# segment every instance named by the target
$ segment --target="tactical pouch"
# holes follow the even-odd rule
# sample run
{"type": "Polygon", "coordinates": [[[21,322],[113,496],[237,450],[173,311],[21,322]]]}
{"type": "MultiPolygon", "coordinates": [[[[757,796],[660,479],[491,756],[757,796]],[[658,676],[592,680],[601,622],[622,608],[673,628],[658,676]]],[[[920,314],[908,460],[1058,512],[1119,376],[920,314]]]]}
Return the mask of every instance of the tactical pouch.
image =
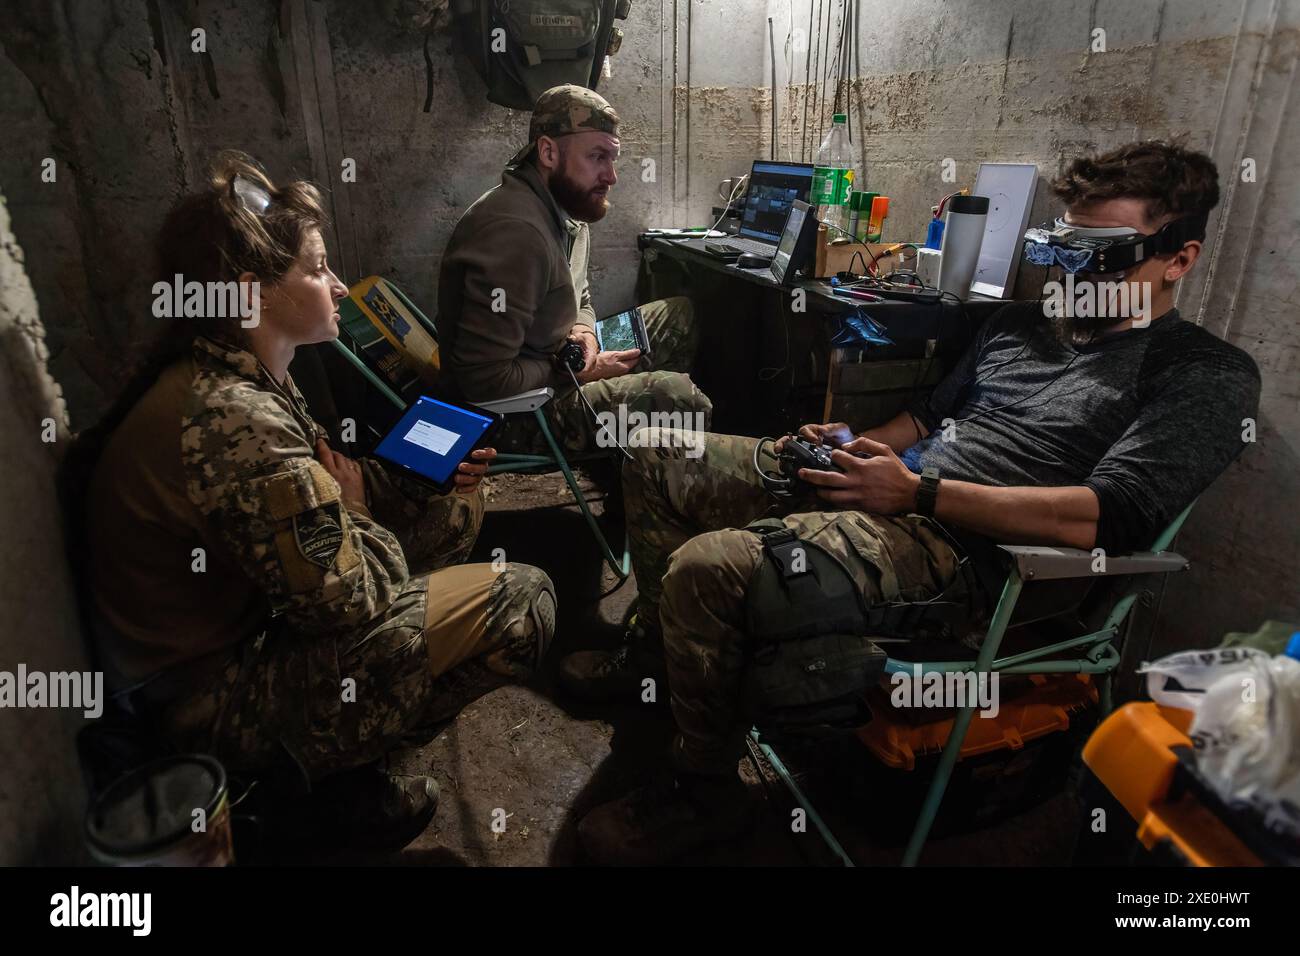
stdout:
{"type": "Polygon", "coordinates": [[[764,558],[749,583],[746,602],[747,660],[741,684],[748,715],[761,731],[812,730],[845,724],[863,716],[862,693],[877,682],[884,669],[886,654],[867,636],[868,616],[856,584],[842,563],[819,545],[799,539],[793,531],[778,522],[757,522],[746,529],[762,535],[764,558]]]}

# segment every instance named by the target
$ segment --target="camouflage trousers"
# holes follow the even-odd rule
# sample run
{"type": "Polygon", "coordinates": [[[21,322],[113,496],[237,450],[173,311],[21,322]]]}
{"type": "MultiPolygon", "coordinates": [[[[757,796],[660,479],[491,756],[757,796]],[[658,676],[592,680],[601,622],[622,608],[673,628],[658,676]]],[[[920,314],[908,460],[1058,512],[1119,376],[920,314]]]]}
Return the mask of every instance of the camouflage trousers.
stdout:
{"type": "Polygon", "coordinates": [[[167,705],[160,714],[164,730],[176,745],[214,754],[232,771],[278,780],[314,782],[333,773],[374,761],[410,738],[427,736],[471,701],[504,683],[528,680],[534,674],[555,630],[555,597],[552,582],[542,570],[522,564],[462,564],[479,532],[483,513],[482,494],[429,496],[418,516],[404,524],[393,519],[416,507],[415,499],[383,479],[372,462],[366,461],[367,495],[373,515],[393,529],[407,551],[413,578],[385,613],[359,632],[338,635],[308,634],[274,627],[231,654],[206,686],[167,705]]]}
{"type": "Polygon", "coordinates": [[[481,488],[471,495],[452,494],[444,495],[372,459],[361,459],[366,490],[367,506],[374,520],[392,532],[400,543],[411,576],[438,568],[461,564],[467,560],[479,535],[484,515],[485,501],[481,488]]]}
{"type": "MultiPolygon", "coordinates": [[[[821,511],[816,496],[779,503],[764,489],[752,466],[756,439],[712,434],[705,436],[702,456],[681,437],[648,429],[622,471],[629,543],[638,586],[638,624],[651,640],[661,633],[669,678],[672,708],[678,730],[673,749],[675,766],[690,773],[734,773],[751,720],[741,707],[741,687],[746,658],[744,622],[748,584],[764,558],[759,535],[739,529],[762,517],[778,517],[802,539],[820,545],[843,563],[869,606],[886,601],[919,601],[939,595],[957,574],[957,555],[927,519],[916,516],[882,516],[853,511],[821,511]]],[[[760,458],[770,471],[776,462],[760,458]]]]}
{"type": "MultiPolygon", "coordinates": [[[[576,453],[595,451],[609,442],[598,437],[598,428],[583,401],[584,397],[597,414],[606,413],[634,424],[639,415],[651,422],[689,429],[706,430],[711,419],[712,403],[688,376],[699,340],[690,299],[678,296],[640,305],[650,342],[651,359],[643,358],[634,372],[615,378],[602,380],[558,392],[543,411],[556,442],[566,451],[576,453]]],[[[544,454],[550,451],[531,414],[510,416],[493,443],[501,450],[525,454],[544,454]]],[[[624,436],[615,436],[621,443],[624,436]]]]}

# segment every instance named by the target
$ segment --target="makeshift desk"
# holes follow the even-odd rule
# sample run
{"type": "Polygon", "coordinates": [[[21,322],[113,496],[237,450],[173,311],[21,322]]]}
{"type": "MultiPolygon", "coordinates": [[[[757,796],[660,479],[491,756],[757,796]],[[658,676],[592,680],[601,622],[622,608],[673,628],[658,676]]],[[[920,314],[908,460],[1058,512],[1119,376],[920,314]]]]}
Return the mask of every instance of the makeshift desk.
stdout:
{"type": "Polygon", "coordinates": [[[933,304],[900,301],[865,303],[833,295],[828,281],[806,280],[789,289],[776,285],[766,270],[744,270],[703,252],[699,240],[672,240],[644,234],[638,240],[641,258],[637,292],[639,301],[684,294],[693,300],[701,338],[694,379],[714,401],[714,430],[747,435],[775,434],[809,421],[844,420],[857,427],[870,427],[899,411],[912,393],[932,387],[962,352],[979,324],[1006,301],[976,298],[961,304],[949,300],[933,304]],[[885,329],[895,345],[833,350],[829,344],[835,316],[861,307],[885,329]]]}

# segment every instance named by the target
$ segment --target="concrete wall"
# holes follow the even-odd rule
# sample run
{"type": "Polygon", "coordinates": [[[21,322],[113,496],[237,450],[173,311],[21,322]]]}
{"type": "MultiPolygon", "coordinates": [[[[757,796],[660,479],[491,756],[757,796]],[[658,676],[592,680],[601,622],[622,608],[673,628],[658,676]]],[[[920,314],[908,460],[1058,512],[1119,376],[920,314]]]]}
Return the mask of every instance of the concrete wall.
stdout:
{"type": "MultiPolygon", "coordinates": [[[[305,176],[328,187],[335,226],[328,240],[332,262],[349,283],[374,272],[392,277],[432,313],[437,270],[446,238],[461,210],[499,180],[501,165],[526,138],[527,115],[491,105],[467,61],[454,52],[443,0],[391,0],[361,4],[340,0],[199,0],[184,4],[147,0],[110,0],[94,4],[34,0],[10,5],[0,62],[0,118],[11,135],[0,161],[0,185],[12,199],[15,233],[36,255],[29,268],[50,322],[51,367],[67,391],[74,428],[93,422],[121,383],[122,359],[153,333],[148,306],[152,238],[170,203],[195,184],[207,160],[220,148],[237,147],[256,155],[275,177],[305,176]],[[191,30],[206,30],[207,54],[191,52],[191,30]],[[356,160],[357,182],[341,183],[342,159],[356,160]],[[56,181],[41,182],[42,160],[56,160],[56,181]]],[[[594,230],[593,287],[598,310],[612,312],[631,304],[637,264],[635,233],[649,226],[700,222],[707,218],[718,179],[746,169],[757,149],[765,96],[758,89],[765,25],[758,0],[639,2],[621,26],[627,36],[601,89],[622,115],[623,156],[613,212],[594,230]]]]}
{"type": "Polygon", "coordinates": [[[1248,10],[1256,17],[1234,56],[1244,76],[1226,90],[1213,150],[1222,170],[1240,171],[1243,156],[1257,163],[1257,181],[1245,183],[1240,175],[1227,177],[1230,188],[1206,269],[1183,292],[1179,305],[1198,316],[1205,327],[1253,355],[1264,376],[1256,443],[1202,498],[1179,546],[1196,559],[1192,573],[1172,578],[1160,609],[1154,648],[1156,653],[1198,643],[1200,638],[1231,630],[1252,630],[1266,617],[1300,624],[1300,530],[1294,508],[1300,497],[1300,191],[1292,164],[1300,153],[1300,91],[1297,87],[1297,61],[1300,50],[1300,3],[1248,10]]]}
{"type": "MultiPolygon", "coordinates": [[[[1048,179],[1063,161],[1085,149],[1110,147],[1130,140],[1185,134],[1191,146],[1208,149],[1214,142],[1231,73],[1246,68],[1233,57],[1247,27],[1240,22],[1245,8],[1269,4],[1124,0],[957,3],[929,0],[903,4],[863,0],[859,8],[855,78],[841,90],[841,111],[849,113],[859,165],[869,189],[892,197],[887,237],[922,240],[931,205],[956,188],[973,185],[981,161],[1035,163],[1048,179]],[[1105,52],[1091,52],[1092,30],[1104,29],[1105,52]],[[942,180],[946,159],[956,162],[956,184],[942,180]]],[[[824,0],[771,0],[769,7],[777,38],[778,134],[782,155],[812,160],[822,132],[829,128],[836,83],[804,85],[810,58],[814,73],[827,71],[824,45],[829,36],[834,66],[844,4],[824,0]],[[806,35],[807,51],[795,53],[796,29],[806,35]],[[813,133],[800,135],[805,110],[813,133]]],[[[1040,183],[1032,214],[1037,222],[1055,211],[1045,181],[1040,183]]],[[[1021,293],[1037,292],[1040,270],[1027,270],[1021,293]]]]}
{"type": "MultiPolygon", "coordinates": [[[[22,663],[30,671],[63,672],[84,670],[86,657],[79,633],[74,595],[65,561],[61,519],[51,490],[58,457],[70,438],[60,388],[46,373],[44,333],[33,290],[24,271],[23,253],[11,232],[7,204],[0,196],[0,434],[5,435],[4,466],[0,471],[0,515],[4,515],[4,547],[0,549],[0,670],[14,676],[22,663]]],[[[0,716],[0,866],[73,861],[81,855],[79,826],[85,795],[74,754],[74,736],[83,719],[81,711],[51,708],[18,710],[5,707],[0,716]]]]}

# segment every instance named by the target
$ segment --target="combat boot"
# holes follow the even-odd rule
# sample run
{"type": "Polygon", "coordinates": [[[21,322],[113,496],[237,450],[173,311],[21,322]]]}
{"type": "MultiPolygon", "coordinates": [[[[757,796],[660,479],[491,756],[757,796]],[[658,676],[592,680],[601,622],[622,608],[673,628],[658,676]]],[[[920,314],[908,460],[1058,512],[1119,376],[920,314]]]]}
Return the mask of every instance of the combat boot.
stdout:
{"type": "Polygon", "coordinates": [[[341,849],[397,850],[409,843],[425,829],[436,813],[439,791],[436,779],[426,776],[395,776],[388,773],[377,763],[332,775],[318,783],[308,797],[293,804],[278,807],[272,818],[272,844],[279,849],[292,849],[302,846],[325,846],[341,849]]]}
{"type": "Polygon", "coordinates": [[[668,703],[667,671],[661,639],[652,639],[642,630],[633,625],[624,644],[612,651],[598,650],[580,651],[569,654],[560,663],[557,680],[567,692],[585,701],[605,703],[645,703],[646,678],[654,680],[654,702],[668,703]]]}
{"type": "Polygon", "coordinates": [[[658,866],[710,844],[734,839],[748,831],[755,821],[755,801],[734,772],[726,776],[702,776],[679,773],[667,774],[615,801],[601,805],[587,814],[577,828],[582,847],[595,863],[613,866],[658,866]]]}

